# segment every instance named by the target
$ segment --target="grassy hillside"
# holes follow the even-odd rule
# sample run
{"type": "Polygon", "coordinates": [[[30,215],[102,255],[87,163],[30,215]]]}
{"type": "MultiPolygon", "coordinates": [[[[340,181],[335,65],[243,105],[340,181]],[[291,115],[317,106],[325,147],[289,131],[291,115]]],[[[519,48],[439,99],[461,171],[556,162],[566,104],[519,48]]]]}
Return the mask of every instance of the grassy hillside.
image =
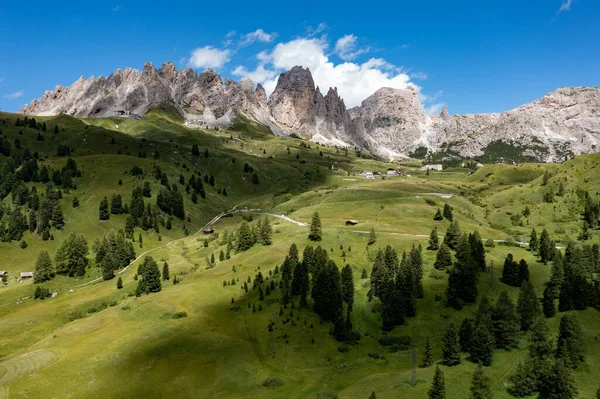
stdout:
{"type": "MultiPolygon", "coordinates": [[[[21,249],[20,240],[0,243],[0,270],[9,271],[8,283],[0,288],[0,397],[133,398],[173,397],[184,398],[330,398],[367,398],[374,390],[379,398],[426,398],[435,367],[418,368],[416,386],[412,386],[411,350],[393,350],[378,343],[381,336],[409,336],[420,361],[428,335],[432,343],[434,359],[445,373],[447,397],[467,398],[475,364],[465,359],[456,367],[442,366],[442,335],[450,320],[459,325],[464,317],[472,317],[478,304],[466,304],[460,311],[444,305],[448,274],[433,269],[436,251],[426,250],[430,231],[436,226],[442,236],[451,223],[447,220],[433,221],[436,210],[450,204],[463,232],[479,231],[484,240],[526,239],[532,228],[547,229],[560,247],[577,238],[581,230],[582,190],[596,196],[600,186],[597,170],[600,156],[581,156],[559,165],[488,165],[471,174],[466,169],[426,173],[417,169],[359,157],[353,150],[330,148],[292,138],[277,137],[241,118],[231,129],[207,130],[186,128],[178,115],[157,109],[141,121],[123,118],[78,120],[67,116],[35,118],[47,126],[46,132],[15,126],[17,115],[0,113],[1,136],[12,145],[10,156],[15,159],[37,151],[38,165],[61,170],[69,157],[75,160],[82,176],[74,178],[77,189],[64,190],[60,203],[65,219],[64,230],[50,229],[54,239],[44,241],[39,234],[26,231],[22,239],[28,246],[21,249]],[[355,291],[352,324],[362,337],[356,344],[339,343],[329,334],[333,323],[323,322],[313,310],[310,296],[307,308],[300,308],[297,297],[283,309],[279,287],[260,301],[257,289],[246,293],[242,285],[261,271],[268,281],[280,282],[274,268],[280,268],[293,242],[301,251],[310,244],[307,225],[318,211],[324,229],[321,245],[340,268],[348,263],[353,269],[355,291]],[[152,195],[144,203],[154,209],[162,183],[153,176],[158,167],[184,197],[185,219],[174,217],[171,230],[159,223],[159,231],[135,227],[134,246],[138,259],[118,273],[124,288],[116,289],[116,278],[103,282],[91,247],[95,239],[125,226],[126,214],[112,215],[108,221],[100,221],[98,208],[102,197],[120,193],[124,204],[130,202],[133,189],[149,181],[152,195]],[[369,280],[361,277],[363,268],[370,277],[376,250],[390,244],[400,254],[422,244],[424,299],[417,299],[417,315],[388,333],[382,332],[379,300],[368,301],[369,280]],[[84,235],[90,247],[90,263],[83,277],[58,276],[40,285],[58,293],[56,298],[33,300],[36,283],[14,279],[20,271],[32,271],[39,252],[46,249],[54,259],[55,251],[71,232],[84,235]],[[272,245],[258,244],[221,261],[220,254],[228,251],[225,236],[236,233],[244,219],[254,228],[266,216],[273,227],[272,245]],[[163,282],[161,292],[136,297],[136,271],[147,254],[161,265],[168,261],[171,279],[163,282]],[[195,204],[185,187],[191,176],[213,176],[215,184],[204,183],[205,196],[195,204]],[[358,173],[365,169],[385,172],[388,167],[398,167],[406,175],[380,180],[364,180],[358,173]],[[216,233],[209,237],[198,231],[222,211],[236,209],[213,224],[216,233]],[[565,193],[543,203],[547,190],[558,191],[561,182],[565,193]],[[70,156],[56,156],[60,145],[70,148],[70,156]],[[368,245],[369,230],[376,231],[376,243],[368,245]],[[143,169],[143,175],[131,176],[133,166],[143,169]],[[357,226],[345,226],[348,219],[358,220],[357,226]],[[517,219],[527,206],[531,215],[517,219]],[[198,146],[200,154],[192,155],[192,146],[198,146]],[[80,206],[72,207],[73,198],[77,196],[80,206]],[[13,145],[19,137],[21,150],[13,145]],[[137,238],[143,236],[142,249],[137,238]]],[[[501,282],[502,265],[508,252],[528,262],[532,283],[539,298],[550,275],[551,264],[544,265],[532,251],[499,244],[486,248],[487,270],[479,275],[478,289],[493,301],[504,289],[515,302],[520,290],[501,282]]],[[[586,360],[573,374],[581,398],[591,398],[600,386],[600,312],[592,308],[572,312],[582,325],[586,360]]],[[[485,368],[495,398],[508,398],[508,379],[527,352],[529,334],[520,332],[518,348],[511,351],[495,350],[493,365],[485,368]]],[[[546,320],[552,336],[556,336],[562,312],[546,320]]],[[[7,212],[16,208],[11,193],[1,201],[7,212]]],[[[46,184],[34,180],[23,184],[36,187],[41,200],[46,184]]],[[[600,242],[596,230],[587,244],[600,242]]],[[[0,154],[0,170],[9,158],[0,154]]],[[[8,212],[0,221],[8,224],[8,212]]],[[[24,204],[23,214],[32,213],[24,204]]]]}

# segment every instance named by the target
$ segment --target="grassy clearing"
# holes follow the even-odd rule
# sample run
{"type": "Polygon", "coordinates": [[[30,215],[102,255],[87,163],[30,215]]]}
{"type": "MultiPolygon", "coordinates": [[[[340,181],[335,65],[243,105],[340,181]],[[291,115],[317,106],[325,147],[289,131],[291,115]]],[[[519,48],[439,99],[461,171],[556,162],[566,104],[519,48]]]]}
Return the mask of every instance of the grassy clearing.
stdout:
{"type": "MultiPolygon", "coordinates": [[[[163,397],[198,398],[313,398],[320,392],[334,392],[341,398],[366,398],[374,390],[379,398],[426,398],[434,368],[417,370],[417,386],[411,387],[411,353],[389,351],[377,342],[382,333],[376,302],[367,301],[368,281],[359,278],[363,268],[370,272],[376,249],[390,244],[401,253],[414,245],[427,246],[427,235],[436,224],[442,234],[450,222],[433,222],[433,215],[448,202],[464,232],[478,230],[484,238],[504,239],[508,234],[518,238],[534,227],[548,227],[552,236],[564,241],[576,238],[581,203],[576,189],[600,190],[600,179],[594,171],[600,161],[598,156],[581,156],[561,165],[489,165],[468,176],[462,171],[425,173],[406,167],[409,176],[367,182],[355,170],[386,170],[391,164],[362,158],[291,138],[278,138],[242,119],[231,130],[205,131],[179,126],[178,116],[157,111],[141,122],[122,118],[79,120],[69,117],[43,118],[51,127],[56,122],[66,130],[39,143],[32,129],[26,128],[21,143],[48,156],[45,164],[61,168],[67,159],[55,157],[55,146],[66,141],[75,149],[73,156],[83,173],[76,190],[65,194],[61,202],[67,224],[63,232],[54,232],[55,241],[44,241],[26,232],[27,249],[15,243],[0,243],[0,268],[12,274],[31,269],[41,248],[51,252],[72,231],[84,234],[90,243],[97,237],[124,225],[125,215],[113,216],[106,223],[98,220],[99,199],[117,192],[128,203],[133,188],[147,180],[152,183],[152,204],[161,185],[150,176],[141,180],[123,174],[136,164],[149,173],[158,164],[174,184],[182,173],[187,181],[191,170],[215,176],[215,187],[204,184],[208,197],[196,205],[185,195],[186,221],[176,220],[172,230],[161,227],[161,242],[154,231],[142,232],[144,244],[137,254],[150,249],[159,266],[168,261],[172,280],[176,274],[181,283],[164,282],[162,292],[138,298],[134,296],[136,262],[122,274],[124,289],[116,289],[116,280],[76,287],[101,275],[93,263],[85,277],[76,279],[61,276],[43,285],[59,292],[59,297],[38,301],[26,299],[34,290],[32,282],[19,283],[12,279],[0,291],[0,385],[8,387],[12,398],[40,397],[95,398],[117,397],[140,398],[163,397]],[[285,318],[293,311],[294,324],[282,322],[277,290],[261,302],[262,310],[251,311],[259,302],[256,292],[244,293],[240,284],[260,271],[266,276],[282,263],[289,246],[295,242],[301,250],[310,243],[306,228],[271,216],[274,233],[272,246],[259,245],[219,263],[218,256],[225,248],[217,238],[204,247],[204,234],[184,238],[184,224],[192,233],[222,211],[236,205],[284,215],[308,223],[314,211],[319,211],[324,227],[323,246],[340,267],[348,263],[353,267],[356,287],[354,325],[363,337],[358,345],[344,348],[328,334],[330,328],[309,309],[284,309],[285,318]],[[542,175],[547,168],[553,173],[548,185],[556,188],[562,180],[567,193],[551,204],[540,204],[542,175]],[[522,225],[513,225],[510,217],[528,205],[533,213],[522,225]],[[193,157],[190,152],[192,143],[209,149],[210,157],[193,157]],[[253,167],[261,182],[255,186],[243,171],[245,162],[253,167]],[[373,227],[378,235],[375,245],[367,246],[367,233],[373,227]],[[73,195],[80,199],[80,207],[74,210],[70,205],[73,195]],[[357,227],[344,226],[347,218],[359,220],[357,227]],[[205,261],[213,254],[218,261],[213,268],[205,261]],[[138,151],[146,151],[147,158],[137,158],[138,151]],[[274,332],[266,328],[271,321],[275,322],[274,332]],[[430,194],[453,194],[449,199],[430,194]],[[226,186],[228,196],[217,193],[226,186]],[[223,287],[223,280],[237,283],[223,287]],[[155,149],[161,156],[152,160],[155,149]]],[[[416,317],[392,331],[391,336],[409,335],[419,355],[429,334],[436,360],[441,359],[441,336],[450,319],[459,322],[474,312],[476,304],[458,311],[445,307],[442,299],[448,276],[432,273],[436,252],[424,250],[424,276],[425,298],[418,301],[416,317]]],[[[528,261],[532,280],[539,295],[551,271],[525,249],[498,245],[488,249],[487,260],[495,272],[482,273],[478,290],[493,299],[505,288],[514,300],[519,290],[500,283],[502,263],[509,252],[528,261]]],[[[600,312],[591,309],[576,313],[584,329],[587,352],[585,364],[574,373],[582,397],[591,397],[600,380],[600,312]]],[[[496,398],[507,398],[506,380],[525,352],[527,338],[523,335],[518,351],[495,351],[493,366],[487,369],[496,398]]],[[[467,397],[468,385],[475,366],[466,360],[459,367],[445,368],[447,391],[457,398],[467,397]]],[[[235,231],[243,219],[241,214],[221,219],[214,227],[218,234],[235,231]]],[[[12,119],[0,127],[11,141],[18,135],[13,115],[0,114],[0,119],[12,119]]],[[[547,321],[554,333],[558,327],[559,315],[547,321]]]]}

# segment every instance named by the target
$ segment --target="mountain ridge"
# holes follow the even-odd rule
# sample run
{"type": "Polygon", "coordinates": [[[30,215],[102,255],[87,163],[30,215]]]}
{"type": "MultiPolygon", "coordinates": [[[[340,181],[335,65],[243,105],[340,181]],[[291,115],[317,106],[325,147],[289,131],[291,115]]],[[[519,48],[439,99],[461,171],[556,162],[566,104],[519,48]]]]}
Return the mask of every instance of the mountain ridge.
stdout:
{"type": "Polygon", "coordinates": [[[119,69],[107,77],[81,77],[68,87],[57,85],[53,91],[46,91],[42,97],[24,106],[19,112],[35,115],[53,115],[64,113],[78,117],[108,117],[124,111],[142,115],[152,108],[173,107],[184,116],[186,125],[194,127],[230,126],[239,114],[266,126],[276,135],[296,134],[312,141],[343,146],[352,145],[386,157],[405,157],[419,148],[467,157],[482,156],[493,143],[501,142],[519,148],[523,155],[535,160],[551,162],[561,161],[572,154],[596,152],[600,141],[600,87],[560,88],[532,102],[504,112],[478,114],[450,115],[445,106],[439,116],[428,116],[419,100],[417,91],[410,86],[406,89],[380,88],[356,107],[347,109],[336,88],[330,88],[324,96],[313,80],[310,69],[296,66],[280,75],[275,89],[268,99],[263,86],[245,78],[237,82],[227,78],[224,83],[221,76],[211,69],[198,73],[190,68],[178,70],[172,62],[166,62],[158,69],[148,62],[141,71],[129,68],[119,69]]]}

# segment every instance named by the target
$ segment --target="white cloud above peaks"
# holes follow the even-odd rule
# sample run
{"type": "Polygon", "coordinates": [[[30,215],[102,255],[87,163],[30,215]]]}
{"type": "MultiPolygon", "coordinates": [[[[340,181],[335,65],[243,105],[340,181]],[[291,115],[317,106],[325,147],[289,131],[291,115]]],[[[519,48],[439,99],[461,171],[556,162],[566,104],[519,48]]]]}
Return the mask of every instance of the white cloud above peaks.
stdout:
{"type": "Polygon", "coordinates": [[[259,28],[256,31],[243,35],[241,45],[246,46],[251,44],[255,42],[263,42],[268,43],[273,41],[276,36],[276,33],[268,33],[263,30],[259,28]]]}
{"type": "Polygon", "coordinates": [[[357,48],[357,37],[351,34],[347,34],[337,40],[335,47],[335,52],[342,60],[346,61],[350,61],[356,59],[360,55],[366,53],[370,51],[370,47],[362,48],[357,48]]]}
{"type": "Polygon", "coordinates": [[[366,98],[382,87],[388,87],[404,89],[410,85],[419,91],[420,87],[412,83],[408,74],[400,68],[381,58],[373,58],[361,63],[348,61],[337,64],[327,56],[328,44],[324,38],[298,38],[288,42],[278,43],[270,52],[264,51],[258,54],[259,66],[253,71],[249,71],[244,67],[235,68],[234,75],[242,77],[250,77],[255,82],[262,83],[268,95],[275,89],[279,73],[283,72],[299,65],[310,69],[313,79],[324,95],[330,87],[337,87],[338,93],[344,100],[347,107],[353,107],[359,105],[366,98]]]}
{"type": "Polygon", "coordinates": [[[232,51],[228,49],[218,49],[211,46],[205,46],[194,49],[191,53],[188,63],[189,66],[195,68],[210,68],[217,69],[222,67],[231,60],[232,51]]]}

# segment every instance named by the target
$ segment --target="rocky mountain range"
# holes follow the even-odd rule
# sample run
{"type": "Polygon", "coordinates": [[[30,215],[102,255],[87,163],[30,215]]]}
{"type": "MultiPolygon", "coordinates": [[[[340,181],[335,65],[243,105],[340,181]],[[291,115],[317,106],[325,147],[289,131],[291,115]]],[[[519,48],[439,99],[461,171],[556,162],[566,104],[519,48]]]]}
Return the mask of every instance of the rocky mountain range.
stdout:
{"type": "Polygon", "coordinates": [[[382,87],[356,107],[347,109],[336,88],[330,88],[324,97],[315,83],[309,70],[299,66],[281,74],[274,91],[268,99],[263,87],[246,78],[238,82],[228,79],[224,82],[218,74],[208,69],[199,74],[190,68],[177,70],[173,63],[167,62],[158,69],[146,62],[142,71],[130,69],[118,70],[106,78],[81,78],[68,87],[58,86],[22,108],[20,112],[33,115],[55,115],[63,113],[78,117],[105,117],[125,113],[142,114],[154,108],[173,108],[184,116],[187,125],[197,127],[229,126],[239,114],[268,127],[277,135],[294,134],[316,142],[345,146],[353,145],[386,157],[404,157],[417,150],[473,157],[485,155],[502,143],[530,158],[542,161],[562,161],[566,155],[600,151],[600,87],[586,88],[561,88],[533,102],[506,112],[489,114],[450,115],[445,107],[439,116],[428,116],[419,100],[417,92],[410,87],[405,90],[382,87]]]}

